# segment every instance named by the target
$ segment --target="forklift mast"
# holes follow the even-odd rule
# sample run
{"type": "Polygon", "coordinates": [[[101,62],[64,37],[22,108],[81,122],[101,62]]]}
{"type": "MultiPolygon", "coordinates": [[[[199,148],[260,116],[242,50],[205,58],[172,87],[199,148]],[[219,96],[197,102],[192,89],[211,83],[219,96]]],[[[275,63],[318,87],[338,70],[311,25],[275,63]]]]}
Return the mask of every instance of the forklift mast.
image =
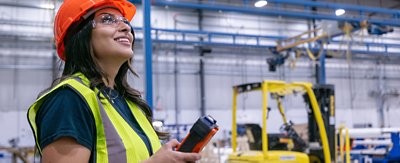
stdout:
{"type": "MultiPolygon", "coordinates": [[[[335,144],[336,146],[335,137],[335,104],[334,85],[328,84],[313,84],[313,90],[319,105],[319,106],[326,130],[329,144],[331,160],[335,160],[336,153],[335,144]]],[[[309,129],[308,130],[309,140],[310,144],[315,144],[310,146],[310,155],[313,155],[317,157],[321,160],[324,160],[323,155],[323,151],[321,145],[321,139],[319,134],[319,131],[315,117],[311,107],[312,107],[308,96],[305,94],[303,95],[306,105],[307,103],[308,121],[308,125],[309,129]],[[320,146],[315,146],[316,143],[320,146]]]]}

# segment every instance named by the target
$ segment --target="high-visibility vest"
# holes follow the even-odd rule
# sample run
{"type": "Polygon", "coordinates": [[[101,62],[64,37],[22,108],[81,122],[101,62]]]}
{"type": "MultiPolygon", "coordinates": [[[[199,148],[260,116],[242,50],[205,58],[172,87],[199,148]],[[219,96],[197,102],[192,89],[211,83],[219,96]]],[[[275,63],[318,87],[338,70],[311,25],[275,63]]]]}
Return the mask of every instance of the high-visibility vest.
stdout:
{"type": "MultiPolygon", "coordinates": [[[[95,121],[96,129],[95,162],[100,163],[116,162],[121,163],[127,162],[132,163],[137,163],[150,157],[147,147],[145,143],[128,123],[117,111],[98,89],[93,90],[88,87],[89,81],[83,74],[77,73],[70,78],[63,81],[38,99],[28,110],[28,119],[33,131],[39,153],[42,154],[42,149],[39,144],[38,140],[37,125],[35,122],[36,115],[42,103],[43,103],[50,93],[59,88],[67,86],[80,95],[88,105],[93,115],[95,121]]],[[[161,146],[160,140],[143,112],[132,101],[126,100],[127,103],[134,117],[146,135],[149,139],[153,153],[156,152],[161,146]]]]}

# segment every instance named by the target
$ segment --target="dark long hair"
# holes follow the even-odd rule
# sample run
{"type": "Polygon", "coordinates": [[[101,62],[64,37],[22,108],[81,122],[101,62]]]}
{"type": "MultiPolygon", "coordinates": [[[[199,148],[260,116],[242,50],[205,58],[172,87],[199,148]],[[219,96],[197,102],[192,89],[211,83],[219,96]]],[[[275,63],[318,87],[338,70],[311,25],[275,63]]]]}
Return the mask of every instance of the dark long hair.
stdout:
{"type": "MultiPolygon", "coordinates": [[[[80,21],[71,26],[67,33],[69,34],[64,38],[65,49],[64,53],[65,57],[65,63],[63,72],[61,77],[55,80],[52,85],[51,88],[55,86],[64,80],[70,78],[74,74],[80,72],[88,78],[90,82],[90,88],[94,90],[97,86],[97,88],[104,88],[103,76],[106,78],[107,74],[103,72],[100,66],[95,62],[91,44],[91,36],[93,28],[92,22],[94,17],[94,14],[85,20],[80,21]]],[[[138,76],[134,69],[130,65],[132,58],[129,59],[129,60],[122,64],[115,78],[115,89],[125,98],[133,102],[143,111],[151,125],[152,122],[152,112],[149,106],[142,98],[141,93],[137,90],[133,88],[128,84],[127,77],[128,69],[133,75],[138,76]]],[[[156,130],[157,135],[161,139],[166,139],[170,134],[162,132],[156,130]]],[[[132,41],[132,49],[134,46],[134,41],[132,41]]],[[[134,34],[132,27],[131,29],[132,34],[134,34]]]]}

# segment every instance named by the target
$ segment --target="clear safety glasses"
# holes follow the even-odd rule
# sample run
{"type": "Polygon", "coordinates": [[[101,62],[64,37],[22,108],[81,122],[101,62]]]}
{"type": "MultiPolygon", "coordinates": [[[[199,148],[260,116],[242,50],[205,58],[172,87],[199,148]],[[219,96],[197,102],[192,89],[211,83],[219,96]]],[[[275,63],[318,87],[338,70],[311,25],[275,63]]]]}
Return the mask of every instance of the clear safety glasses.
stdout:
{"type": "Polygon", "coordinates": [[[109,14],[103,14],[95,18],[94,19],[93,24],[93,28],[94,28],[98,25],[102,25],[109,26],[118,27],[118,26],[121,22],[126,24],[130,26],[130,27],[132,31],[132,27],[130,23],[126,18],[121,16],[117,17],[115,15],[109,14]]]}
{"type": "Polygon", "coordinates": [[[111,26],[115,28],[117,28],[121,22],[127,24],[130,28],[130,32],[132,33],[133,37],[133,44],[135,40],[135,34],[132,26],[128,20],[124,17],[121,16],[117,17],[115,15],[106,13],[94,18],[94,19],[92,22],[93,28],[96,28],[97,25],[111,26]]]}

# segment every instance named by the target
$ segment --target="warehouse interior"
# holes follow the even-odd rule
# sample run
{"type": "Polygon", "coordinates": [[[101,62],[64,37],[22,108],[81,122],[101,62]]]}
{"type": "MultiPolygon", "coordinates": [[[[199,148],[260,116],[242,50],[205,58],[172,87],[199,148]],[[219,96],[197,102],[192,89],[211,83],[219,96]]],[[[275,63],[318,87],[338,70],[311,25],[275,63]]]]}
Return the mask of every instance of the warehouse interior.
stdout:
{"type": "MultiPolygon", "coordinates": [[[[309,158],[310,162],[371,162],[400,161],[399,135],[400,131],[400,104],[399,98],[400,74],[400,0],[207,0],[158,0],[146,1],[130,0],[138,9],[131,23],[134,28],[136,40],[132,65],[140,76],[129,75],[129,84],[142,92],[143,97],[152,108],[154,124],[171,134],[171,138],[182,140],[189,132],[190,127],[200,116],[211,115],[217,122],[219,130],[205,148],[201,162],[229,162],[236,159],[247,162],[238,156],[233,156],[235,152],[253,150],[254,139],[268,138],[268,144],[274,143],[270,137],[263,134],[249,136],[248,124],[254,124],[267,133],[291,133],[282,126],[288,125],[296,130],[294,135],[304,138],[314,134],[320,134],[321,129],[311,129],[310,120],[314,118],[310,98],[305,98],[304,92],[291,87],[290,83],[306,83],[303,89],[312,88],[320,110],[323,124],[327,130],[331,151],[328,160],[326,153],[316,160],[309,158]],[[264,84],[273,83],[281,80],[282,87],[293,92],[264,92],[264,84]],[[329,87],[326,97],[321,92],[329,87]],[[346,136],[346,130],[351,136],[346,136]]],[[[27,110],[41,91],[49,87],[62,71],[63,63],[57,56],[54,43],[53,19],[63,0],[0,0],[0,162],[38,162],[38,154],[34,152],[35,141],[27,119],[27,110]]],[[[322,138],[318,138],[316,146],[327,151],[322,138]]],[[[293,138],[284,146],[285,150],[293,150],[293,138]]],[[[258,150],[265,154],[274,148],[265,146],[258,150]]],[[[304,153],[312,153],[311,147],[316,144],[305,145],[304,153]]],[[[282,144],[282,138],[275,140],[282,144]]]]}

